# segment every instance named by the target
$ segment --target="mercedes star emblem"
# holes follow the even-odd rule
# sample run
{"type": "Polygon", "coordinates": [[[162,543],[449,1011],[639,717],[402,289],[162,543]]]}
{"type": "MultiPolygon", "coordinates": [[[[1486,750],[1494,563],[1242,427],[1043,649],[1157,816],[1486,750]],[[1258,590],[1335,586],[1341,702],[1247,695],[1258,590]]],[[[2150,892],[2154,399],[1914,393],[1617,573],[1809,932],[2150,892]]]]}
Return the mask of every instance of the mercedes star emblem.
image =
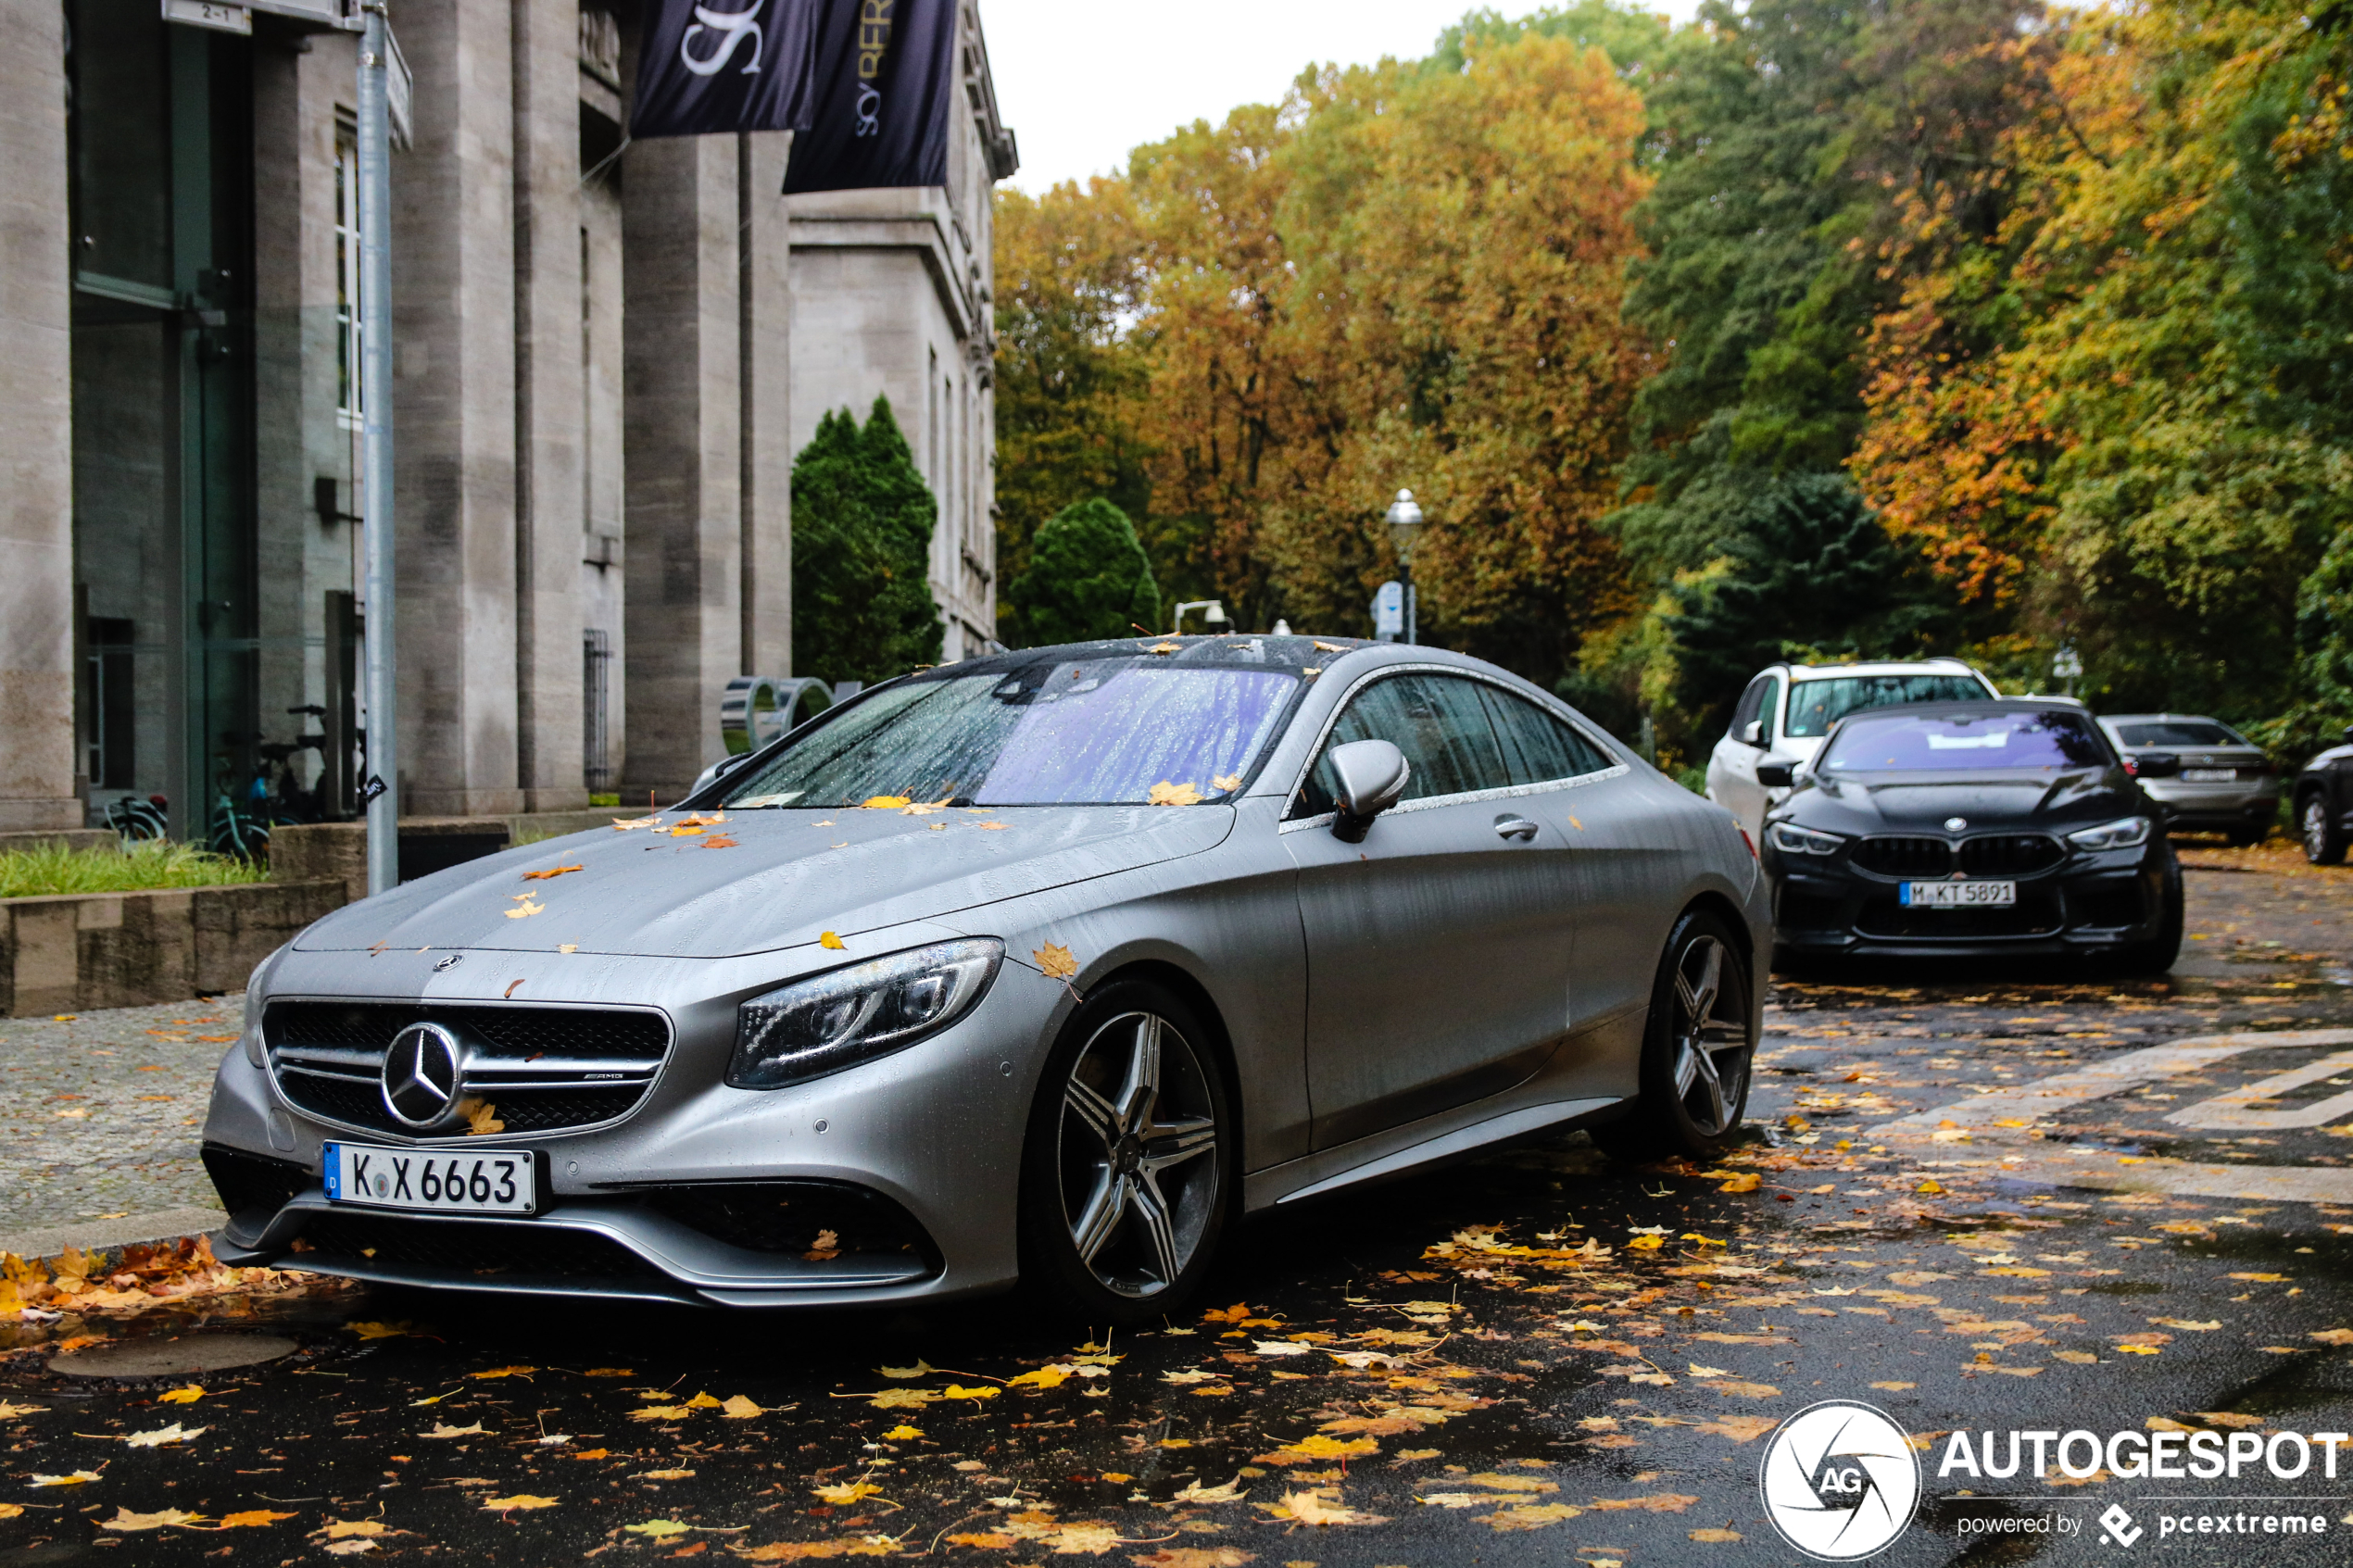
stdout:
{"type": "Polygon", "coordinates": [[[458,1101],[461,1074],[461,1053],[458,1040],[447,1028],[434,1022],[416,1022],[398,1032],[386,1052],[381,1071],[383,1099],[393,1116],[407,1126],[422,1130],[448,1120],[458,1101]]]}
{"type": "Polygon", "coordinates": [[[1957,832],[1966,829],[1969,825],[1968,820],[1962,817],[1955,816],[1945,820],[1944,825],[1947,831],[1957,832]]]}

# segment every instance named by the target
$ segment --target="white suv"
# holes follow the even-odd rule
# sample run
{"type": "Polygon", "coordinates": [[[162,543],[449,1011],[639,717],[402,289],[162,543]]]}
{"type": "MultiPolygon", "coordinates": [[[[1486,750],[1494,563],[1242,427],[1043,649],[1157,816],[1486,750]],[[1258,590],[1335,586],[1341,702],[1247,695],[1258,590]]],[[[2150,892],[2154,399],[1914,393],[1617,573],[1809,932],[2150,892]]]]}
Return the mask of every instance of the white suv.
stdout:
{"type": "Polygon", "coordinates": [[[1818,666],[1775,664],[1754,677],[1735,707],[1729,730],[1714,748],[1706,771],[1707,797],[1730,809],[1753,838],[1760,835],[1766,812],[1786,796],[1787,789],[1768,789],[1756,781],[1759,762],[1810,763],[1836,720],[1856,710],[1901,703],[1972,700],[2001,696],[1991,681],[1962,660],[1940,658],[1926,660],[1818,666]]]}

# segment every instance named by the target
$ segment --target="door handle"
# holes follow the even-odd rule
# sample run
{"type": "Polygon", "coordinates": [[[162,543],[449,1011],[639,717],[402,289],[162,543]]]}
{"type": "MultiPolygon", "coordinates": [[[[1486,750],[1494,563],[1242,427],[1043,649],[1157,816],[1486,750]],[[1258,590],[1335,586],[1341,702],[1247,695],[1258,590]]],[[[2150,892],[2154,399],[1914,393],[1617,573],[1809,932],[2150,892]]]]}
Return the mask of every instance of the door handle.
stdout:
{"type": "Polygon", "coordinates": [[[1517,838],[1524,842],[1533,841],[1539,831],[1539,824],[1526,819],[1506,815],[1495,818],[1494,828],[1499,836],[1507,839],[1517,838]]]}

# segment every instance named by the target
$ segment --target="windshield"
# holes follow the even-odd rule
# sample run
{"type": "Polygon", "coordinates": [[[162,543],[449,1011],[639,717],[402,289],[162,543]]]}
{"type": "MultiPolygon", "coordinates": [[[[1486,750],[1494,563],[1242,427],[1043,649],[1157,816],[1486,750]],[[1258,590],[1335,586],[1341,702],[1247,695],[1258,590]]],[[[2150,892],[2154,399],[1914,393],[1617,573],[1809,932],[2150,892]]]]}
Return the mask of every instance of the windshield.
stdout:
{"type": "Polygon", "coordinates": [[[1177,665],[1164,659],[1112,658],[917,680],[879,693],[812,733],[730,788],[723,804],[735,809],[853,806],[878,797],[971,805],[1190,804],[1232,794],[1274,734],[1300,679],[1289,671],[1177,665]]]}
{"type": "Polygon", "coordinates": [[[1826,772],[1898,771],[1954,772],[2029,770],[2050,771],[2108,766],[2111,758],[2089,718],[2075,713],[2045,711],[1983,714],[1860,716],[1841,726],[1829,744],[1821,768],[1826,772]]]}
{"type": "Polygon", "coordinates": [[[1840,677],[1797,681],[1793,684],[1785,734],[1794,737],[1817,737],[1826,734],[1833,723],[1849,713],[1886,706],[1934,702],[1983,700],[1990,695],[1986,687],[1971,675],[1914,674],[1840,677]]]}
{"type": "Polygon", "coordinates": [[[2126,747],[2182,747],[2247,746],[2252,744],[2225,725],[2210,720],[2174,720],[2160,721],[2119,724],[2116,729],[2126,747]]]}

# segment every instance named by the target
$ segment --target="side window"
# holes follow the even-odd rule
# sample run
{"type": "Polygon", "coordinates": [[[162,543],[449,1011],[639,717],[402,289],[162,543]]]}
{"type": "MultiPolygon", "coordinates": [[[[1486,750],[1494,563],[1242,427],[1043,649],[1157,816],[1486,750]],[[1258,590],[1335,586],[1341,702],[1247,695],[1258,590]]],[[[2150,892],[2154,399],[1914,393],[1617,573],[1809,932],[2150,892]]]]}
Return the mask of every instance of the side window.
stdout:
{"type": "Polygon", "coordinates": [[[1598,771],[1613,765],[1605,754],[1575,729],[1529,702],[1484,684],[1480,690],[1498,736],[1511,784],[1543,783],[1598,771]]]}
{"type": "MultiPolygon", "coordinates": [[[[1385,739],[1398,746],[1410,765],[1411,774],[1404,798],[1412,800],[1503,786],[1510,780],[1477,683],[1451,677],[1413,674],[1378,681],[1350,700],[1327,739],[1325,750],[1360,739],[1385,739]]],[[[1328,762],[1320,757],[1302,788],[1294,815],[1311,816],[1333,809],[1334,784],[1328,762]]]]}
{"type": "Polygon", "coordinates": [[[1765,677],[1765,687],[1758,717],[1760,721],[1760,743],[1769,748],[1776,739],[1776,716],[1780,705],[1781,683],[1779,677],[1765,677]]]}
{"type": "Polygon", "coordinates": [[[1743,693],[1732,713],[1728,732],[1730,738],[1736,741],[1743,739],[1746,725],[1760,719],[1773,684],[1770,677],[1760,675],[1754,680],[1743,693]]]}

